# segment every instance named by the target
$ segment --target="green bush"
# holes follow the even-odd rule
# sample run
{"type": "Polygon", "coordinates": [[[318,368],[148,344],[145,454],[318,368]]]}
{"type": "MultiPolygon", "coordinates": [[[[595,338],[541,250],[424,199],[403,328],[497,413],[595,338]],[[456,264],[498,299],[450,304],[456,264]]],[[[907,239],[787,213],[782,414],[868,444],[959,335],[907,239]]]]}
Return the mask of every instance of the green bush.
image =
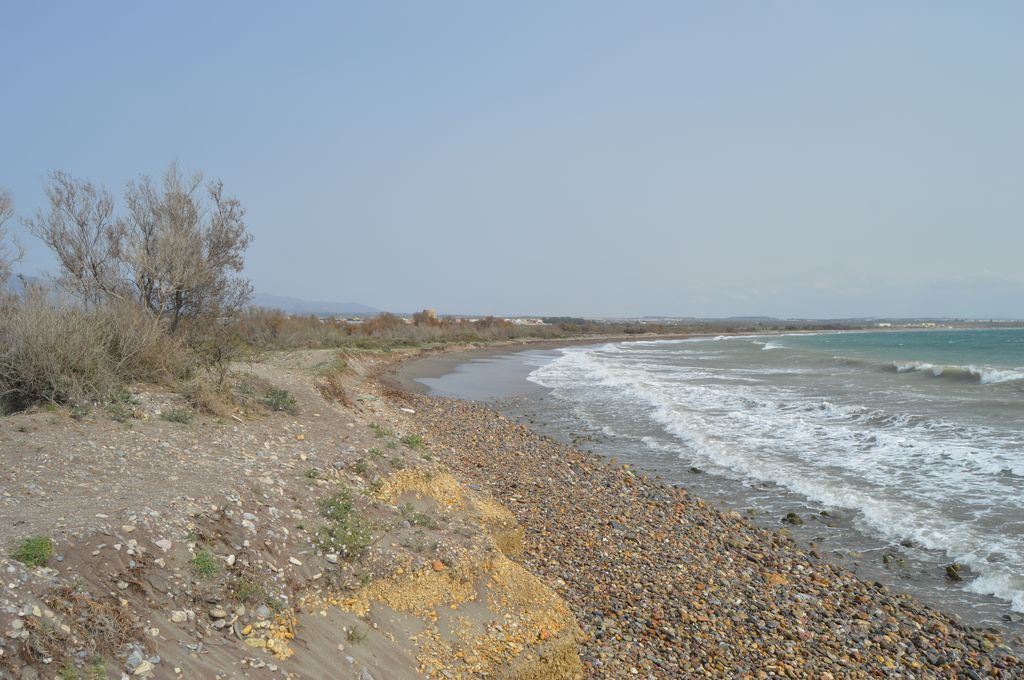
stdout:
{"type": "Polygon", "coordinates": [[[277,388],[270,388],[263,396],[261,400],[264,405],[275,411],[282,411],[294,415],[297,411],[297,403],[293,395],[286,390],[277,388]]]}
{"type": "Polygon", "coordinates": [[[372,542],[369,528],[354,512],[352,493],[347,489],[341,489],[339,492],[319,500],[317,506],[320,515],[328,520],[327,524],[318,528],[314,534],[314,541],[324,553],[335,553],[346,559],[353,559],[362,555],[372,542]]]}

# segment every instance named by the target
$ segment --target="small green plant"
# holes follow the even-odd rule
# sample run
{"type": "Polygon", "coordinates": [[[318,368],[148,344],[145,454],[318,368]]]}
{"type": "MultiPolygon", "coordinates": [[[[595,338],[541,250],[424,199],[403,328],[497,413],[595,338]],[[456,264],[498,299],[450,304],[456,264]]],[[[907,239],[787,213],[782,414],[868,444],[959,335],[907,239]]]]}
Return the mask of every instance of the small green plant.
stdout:
{"type": "Polygon", "coordinates": [[[362,555],[370,545],[371,538],[369,529],[359,521],[347,523],[335,523],[322,526],[315,531],[314,539],[318,547],[325,553],[334,553],[346,559],[355,559],[362,555]]]}
{"type": "Polygon", "coordinates": [[[419,449],[424,447],[424,443],[420,435],[414,434],[408,435],[401,438],[401,443],[410,448],[415,449],[419,449]]]}
{"type": "Polygon", "coordinates": [[[297,403],[293,395],[286,390],[278,388],[271,388],[265,392],[261,402],[274,411],[282,411],[294,415],[297,411],[297,403]]]}
{"type": "Polygon", "coordinates": [[[315,468],[311,468],[306,471],[305,475],[306,479],[315,480],[319,479],[321,475],[319,470],[315,468]]]}
{"type": "Polygon", "coordinates": [[[367,462],[363,459],[359,459],[353,464],[353,469],[357,474],[361,475],[365,475],[368,470],[368,466],[367,462]]]}
{"type": "Polygon", "coordinates": [[[128,422],[135,417],[135,408],[140,402],[127,390],[122,388],[114,391],[110,396],[109,401],[104,410],[111,419],[122,423],[128,422]]]}
{"type": "Polygon", "coordinates": [[[368,628],[360,629],[358,626],[354,625],[347,631],[346,636],[347,640],[352,643],[358,643],[364,641],[368,635],[368,628]]]}
{"type": "Polygon", "coordinates": [[[409,522],[412,527],[423,527],[434,530],[440,529],[440,525],[435,518],[425,513],[416,511],[414,507],[411,503],[404,503],[399,508],[399,512],[402,518],[409,522]]]}
{"type": "Polygon", "coordinates": [[[80,680],[81,676],[78,670],[73,665],[67,664],[58,671],[56,678],[59,680],[80,680]]]}
{"type": "Polygon", "coordinates": [[[107,676],[106,662],[101,656],[93,656],[90,661],[88,666],[86,669],[86,678],[89,680],[106,680],[107,676]]]}
{"type": "Polygon", "coordinates": [[[189,562],[190,567],[193,573],[202,578],[210,578],[214,577],[220,573],[220,563],[214,555],[206,548],[199,549],[189,562]]]}
{"type": "Polygon", "coordinates": [[[379,458],[383,456],[383,451],[379,448],[375,447],[368,450],[368,454],[373,458],[379,458]]]}
{"type": "Polygon", "coordinates": [[[378,423],[375,422],[370,424],[370,428],[372,429],[374,433],[377,438],[384,438],[389,436],[392,434],[391,431],[386,428],[378,423]]]}
{"type": "Polygon", "coordinates": [[[314,540],[320,549],[327,553],[336,553],[345,558],[352,559],[361,556],[369,546],[371,538],[369,527],[353,513],[353,495],[346,487],[332,495],[321,499],[316,504],[321,516],[329,522],[314,532],[314,540]]]}
{"type": "Polygon", "coordinates": [[[81,421],[87,418],[90,412],[90,407],[86,404],[79,404],[71,407],[70,414],[71,418],[78,421],[81,421]]]}
{"type": "Polygon", "coordinates": [[[232,598],[237,602],[245,604],[249,604],[258,602],[263,603],[268,599],[268,595],[262,584],[255,580],[247,577],[243,577],[234,582],[231,588],[232,598]]]}
{"type": "Polygon", "coordinates": [[[29,567],[38,567],[45,566],[53,554],[53,542],[48,536],[37,536],[25,539],[21,542],[11,557],[29,567]]]}
{"type": "Polygon", "coordinates": [[[338,492],[328,497],[322,498],[317,501],[317,507],[322,517],[335,522],[346,522],[350,519],[353,508],[353,497],[351,492],[347,488],[343,488],[338,492]]]}
{"type": "Polygon", "coordinates": [[[384,446],[388,449],[396,449],[398,446],[397,442],[393,440],[389,440],[384,446]]]}
{"type": "Polygon", "coordinates": [[[401,457],[395,456],[390,459],[390,463],[393,468],[397,470],[405,469],[405,464],[401,457]]]}
{"type": "Polygon", "coordinates": [[[163,420],[180,424],[189,424],[194,420],[194,415],[189,409],[169,409],[161,412],[160,416],[163,420]]]}

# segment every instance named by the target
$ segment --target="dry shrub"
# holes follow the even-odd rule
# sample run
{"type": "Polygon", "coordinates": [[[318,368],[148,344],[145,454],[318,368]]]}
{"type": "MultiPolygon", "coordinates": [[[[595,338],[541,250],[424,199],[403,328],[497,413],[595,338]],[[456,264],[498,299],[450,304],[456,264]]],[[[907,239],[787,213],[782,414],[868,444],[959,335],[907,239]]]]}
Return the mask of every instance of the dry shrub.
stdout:
{"type": "Polygon", "coordinates": [[[185,398],[193,408],[200,412],[222,417],[229,417],[235,410],[237,401],[230,385],[196,376],[180,384],[178,390],[185,398]]]}
{"type": "Polygon", "coordinates": [[[143,640],[141,628],[114,598],[97,599],[72,587],[61,587],[52,592],[46,601],[47,606],[57,614],[57,619],[71,628],[70,634],[64,632],[52,622],[47,620],[25,619],[30,636],[21,644],[20,657],[28,663],[38,663],[46,659],[52,659],[49,663],[56,667],[71,658],[71,652],[77,647],[84,647],[88,654],[111,658],[121,653],[124,646],[130,642],[143,640]],[[76,641],[74,645],[69,644],[73,637],[76,641]]]}
{"type": "Polygon", "coordinates": [[[9,297],[0,304],[0,405],[6,413],[37,403],[76,404],[105,399],[123,384],[135,382],[170,384],[190,371],[190,359],[180,342],[168,335],[163,325],[149,313],[132,304],[87,308],[53,299],[44,289],[32,288],[20,298],[9,297]]]}

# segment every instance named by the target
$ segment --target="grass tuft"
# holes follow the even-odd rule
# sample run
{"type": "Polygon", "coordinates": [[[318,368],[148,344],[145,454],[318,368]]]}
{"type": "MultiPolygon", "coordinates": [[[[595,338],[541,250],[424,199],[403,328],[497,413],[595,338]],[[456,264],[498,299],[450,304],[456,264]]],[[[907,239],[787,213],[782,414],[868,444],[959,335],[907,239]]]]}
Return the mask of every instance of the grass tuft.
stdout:
{"type": "Polygon", "coordinates": [[[161,411],[160,418],[166,421],[181,424],[190,424],[194,418],[194,414],[190,411],[186,409],[170,409],[162,412],[161,411]]]}
{"type": "Polygon", "coordinates": [[[412,434],[411,435],[407,435],[401,438],[401,443],[412,449],[419,449],[424,447],[425,445],[420,435],[412,434]]]}
{"type": "Polygon", "coordinates": [[[221,568],[219,560],[206,548],[201,548],[193,557],[189,562],[189,566],[194,574],[202,578],[211,578],[217,576],[220,572],[221,568]]]}
{"type": "Polygon", "coordinates": [[[38,567],[45,566],[53,555],[53,542],[48,536],[37,536],[29,538],[23,540],[11,556],[14,559],[29,567],[38,567]]]}

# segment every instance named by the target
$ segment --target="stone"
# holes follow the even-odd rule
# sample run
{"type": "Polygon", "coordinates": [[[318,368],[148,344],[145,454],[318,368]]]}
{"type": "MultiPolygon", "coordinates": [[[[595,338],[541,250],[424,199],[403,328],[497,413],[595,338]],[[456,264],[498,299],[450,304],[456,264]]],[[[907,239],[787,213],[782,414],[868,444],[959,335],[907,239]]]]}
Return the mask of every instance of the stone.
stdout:
{"type": "Polygon", "coordinates": [[[223,619],[227,617],[227,612],[224,608],[218,607],[214,607],[209,610],[209,616],[213,619],[223,619]]]}

